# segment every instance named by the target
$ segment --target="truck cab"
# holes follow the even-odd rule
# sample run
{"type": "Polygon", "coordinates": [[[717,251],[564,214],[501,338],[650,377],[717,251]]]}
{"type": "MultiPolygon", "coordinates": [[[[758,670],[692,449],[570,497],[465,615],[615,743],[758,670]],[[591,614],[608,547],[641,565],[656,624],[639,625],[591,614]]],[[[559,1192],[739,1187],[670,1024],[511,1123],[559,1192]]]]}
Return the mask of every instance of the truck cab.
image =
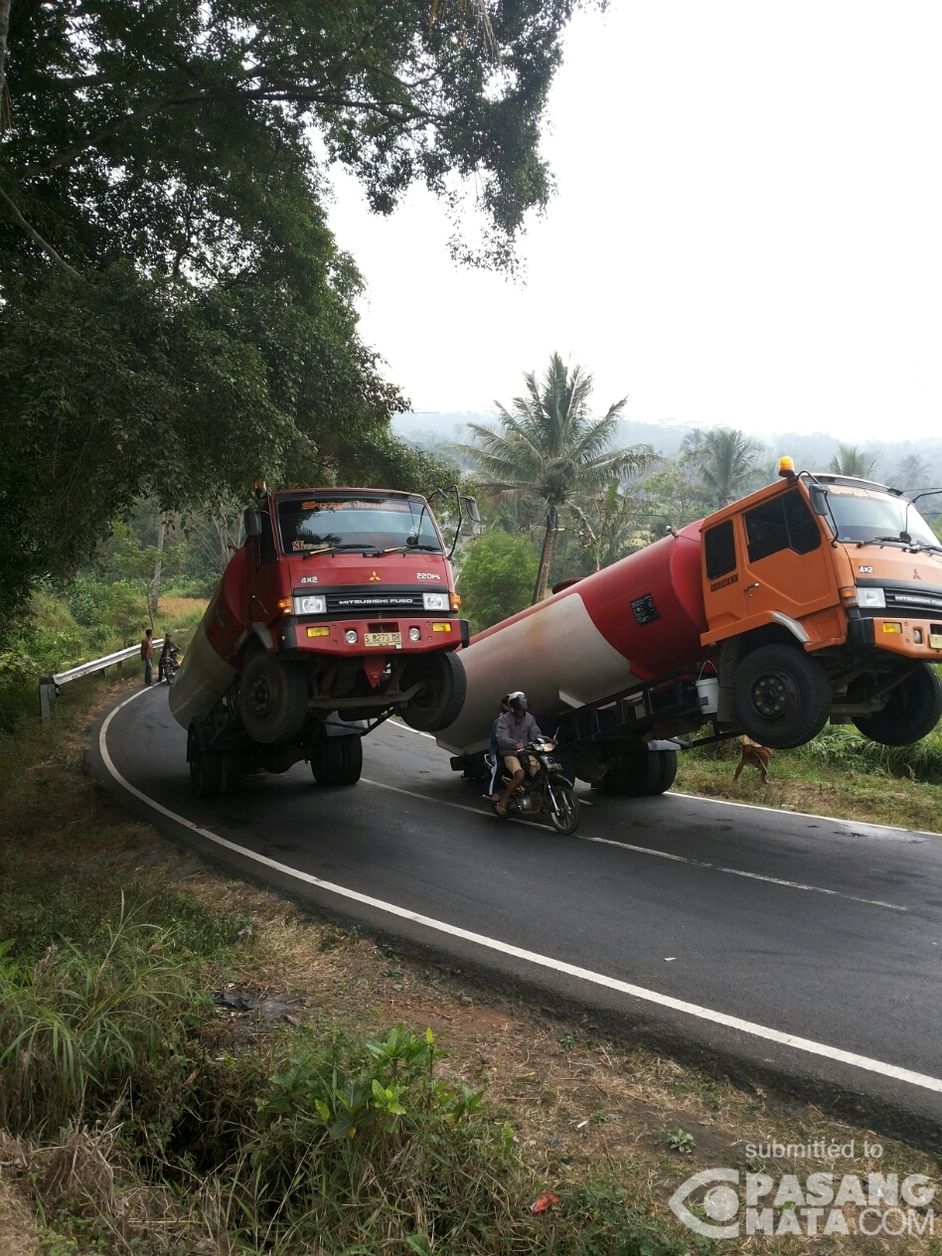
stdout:
{"type": "MultiPolygon", "coordinates": [[[[291,490],[268,494],[245,518],[247,536],[241,567],[231,571],[231,600],[240,599],[241,631],[231,645],[242,662],[241,711],[248,732],[259,740],[270,740],[275,671],[290,678],[285,684],[297,691],[295,706],[309,711],[337,711],[352,718],[368,718],[393,706],[414,726],[432,731],[450,717],[462,678],[455,653],[468,639],[447,551],[427,501],[418,494],[388,490],[331,488],[291,490]]],[[[275,739],[282,740],[286,731],[278,729],[275,739]]]]}
{"type": "Polygon", "coordinates": [[[716,649],[720,674],[721,718],[736,719],[751,737],[775,747],[808,741],[827,721],[852,722],[869,738],[889,744],[910,743],[932,730],[942,713],[942,686],[929,664],[942,662],[942,546],[914,504],[897,491],[871,481],[831,474],[796,473],[786,464],[779,481],[709,516],[702,524],[702,580],[707,631],[701,636],[702,645],[716,649]]]}

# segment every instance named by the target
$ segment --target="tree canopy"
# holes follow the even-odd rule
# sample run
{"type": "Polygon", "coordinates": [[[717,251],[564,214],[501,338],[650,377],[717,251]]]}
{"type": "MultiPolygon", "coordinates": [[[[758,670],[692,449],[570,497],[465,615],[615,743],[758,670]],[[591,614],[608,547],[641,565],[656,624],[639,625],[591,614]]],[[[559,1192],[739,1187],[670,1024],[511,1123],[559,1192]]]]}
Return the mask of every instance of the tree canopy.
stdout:
{"type": "Polygon", "coordinates": [[[416,460],[388,435],[389,414],[407,403],[358,334],[355,304],[362,283],[353,261],[338,249],[325,220],[326,163],[339,161],[358,176],[374,211],[389,212],[409,185],[422,181],[455,210],[465,188],[473,187],[487,229],[476,260],[506,264],[526,212],[546,203],[551,179],[538,151],[539,124],[573,0],[507,0],[494,4],[425,6],[410,0],[319,0],[288,6],[277,0],[155,0],[139,6],[120,0],[11,0],[0,126],[0,381],[6,403],[0,438],[0,519],[13,561],[0,574],[0,613],[9,614],[35,575],[68,571],[137,494],[153,495],[168,509],[244,485],[262,473],[271,483],[372,475],[395,487],[416,473],[416,460]]]}

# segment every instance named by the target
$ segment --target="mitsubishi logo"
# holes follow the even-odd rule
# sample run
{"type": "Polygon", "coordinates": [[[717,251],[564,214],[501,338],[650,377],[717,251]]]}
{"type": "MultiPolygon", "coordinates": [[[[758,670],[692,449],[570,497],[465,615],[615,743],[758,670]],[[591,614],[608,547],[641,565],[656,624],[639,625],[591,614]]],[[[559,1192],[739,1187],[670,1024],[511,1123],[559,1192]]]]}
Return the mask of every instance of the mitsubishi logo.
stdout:
{"type": "Polygon", "coordinates": [[[374,570],[372,570],[369,577],[370,582],[380,581],[381,579],[380,575],[374,570]]]}

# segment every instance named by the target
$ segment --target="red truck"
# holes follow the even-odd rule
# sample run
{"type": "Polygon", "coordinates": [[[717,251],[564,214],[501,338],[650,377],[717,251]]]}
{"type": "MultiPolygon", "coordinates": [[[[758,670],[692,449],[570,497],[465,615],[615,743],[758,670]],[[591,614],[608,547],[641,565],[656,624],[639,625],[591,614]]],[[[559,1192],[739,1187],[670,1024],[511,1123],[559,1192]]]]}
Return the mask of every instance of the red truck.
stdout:
{"type": "Polygon", "coordinates": [[[676,768],[676,736],[700,733],[702,742],[744,733],[767,747],[787,748],[808,742],[830,721],[853,724],[870,740],[899,746],[929,734],[942,716],[942,685],[935,664],[942,663],[942,547],[913,502],[882,484],[830,473],[796,473],[785,458],[777,481],[556,592],[553,596],[476,635],[462,656],[469,688],[459,716],[436,737],[453,754],[452,767],[473,774],[503,692],[524,689],[546,732],[558,728],[580,778],[626,795],[656,794],[670,787],[676,768]]]}
{"type": "MultiPolygon", "coordinates": [[[[416,729],[433,732],[452,722],[464,702],[465,678],[458,650],[468,642],[468,624],[460,618],[450,558],[428,501],[417,493],[367,488],[302,488],[263,493],[244,516],[245,544],[234,553],[190,645],[169,695],[171,714],[188,732],[187,755],[193,789],[201,796],[233,792],[246,770],[281,772],[306,759],[319,785],[350,785],[360,779],[363,735],[395,712],[416,729]]],[[[465,516],[478,520],[474,499],[457,496],[456,542],[465,516]]]]}

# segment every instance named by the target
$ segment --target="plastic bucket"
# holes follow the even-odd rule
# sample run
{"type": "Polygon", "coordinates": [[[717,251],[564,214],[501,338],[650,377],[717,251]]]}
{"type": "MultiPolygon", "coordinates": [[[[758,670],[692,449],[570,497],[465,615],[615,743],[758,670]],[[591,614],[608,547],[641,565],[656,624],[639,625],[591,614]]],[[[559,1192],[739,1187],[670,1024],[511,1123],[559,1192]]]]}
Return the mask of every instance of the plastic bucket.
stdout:
{"type": "Polygon", "coordinates": [[[719,681],[717,677],[701,678],[696,681],[696,687],[698,694],[702,714],[713,714],[718,711],[719,699],[719,681]]]}

